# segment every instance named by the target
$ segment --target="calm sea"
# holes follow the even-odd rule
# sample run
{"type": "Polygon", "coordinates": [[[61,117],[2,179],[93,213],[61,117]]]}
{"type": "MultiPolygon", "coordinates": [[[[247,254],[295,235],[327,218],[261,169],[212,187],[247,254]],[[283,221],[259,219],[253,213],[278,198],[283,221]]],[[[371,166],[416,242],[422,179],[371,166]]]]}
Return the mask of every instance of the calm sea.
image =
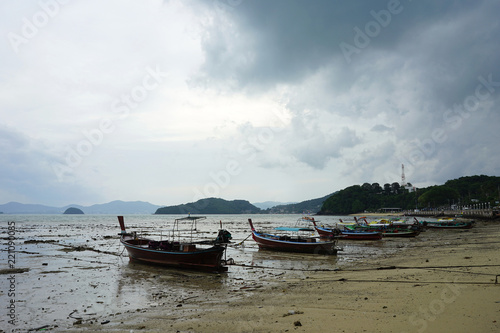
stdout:
{"type": "MultiPolygon", "coordinates": [[[[252,218],[256,229],[271,232],[278,226],[295,226],[301,215],[209,215],[197,224],[197,237],[215,239],[220,224],[231,233],[235,244],[244,241],[242,246],[230,246],[225,257],[234,259],[236,265],[229,266],[229,272],[222,274],[213,274],[193,272],[129,263],[126,252],[119,242],[118,234],[120,230],[116,215],[17,215],[1,214],[0,220],[2,244],[0,270],[9,268],[26,269],[12,274],[0,274],[0,291],[2,298],[0,325],[2,329],[29,329],[47,325],[56,325],[60,328],[72,326],[75,320],[109,319],[117,313],[145,310],[152,307],[164,307],[166,311],[177,311],[179,304],[186,304],[193,300],[209,302],[213,297],[224,298],[244,297],[245,293],[268,286],[278,285],[289,279],[303,278],[316,270],[332,270],[394,252],[419,239],[384,240],[375,242],[339,242],[339,246],[344,249],[336,256],[280,253],[259,250],[250,236],[248,218],[252,218]],[[16,326],[9,323],[9,302],[14,302],[16,326]],[[15,248],[9,248],[9,237],[15,248]]],[[[165,237],[175,218],[184,217],[172,215],[125,215],[126,230],[145,234],[153,238],[165,237]]],[[[322,216],[317,218],[322,224],[332,225],[339,221],[339,217],[322,216]]],[[[191,224],[186,224],[187,231],[191,224]]]]}

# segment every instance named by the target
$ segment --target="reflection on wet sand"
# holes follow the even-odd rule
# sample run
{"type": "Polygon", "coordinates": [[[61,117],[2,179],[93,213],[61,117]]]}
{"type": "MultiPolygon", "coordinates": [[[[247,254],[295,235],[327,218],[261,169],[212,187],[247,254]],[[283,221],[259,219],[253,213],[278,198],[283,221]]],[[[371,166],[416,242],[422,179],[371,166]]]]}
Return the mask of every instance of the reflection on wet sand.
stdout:
{"type": "Polygon", "coordinates": [[[201,272],[189,271],[147,265],[141,263],[131,262],[121,268],[116,285],[117,290],[116,295],[117,301],[122,301],[127,303],[134,299],[137,304],[141,304],[146,307],[162,304],[175,303],[193,295],[199,297],[203,297],[203,293],[207,291],[213,292],[227,290],[226,285],[227,277],[223,274],[213,274],[201,272]],[[142,297],[143,301],[136,301],[142,297]]]}

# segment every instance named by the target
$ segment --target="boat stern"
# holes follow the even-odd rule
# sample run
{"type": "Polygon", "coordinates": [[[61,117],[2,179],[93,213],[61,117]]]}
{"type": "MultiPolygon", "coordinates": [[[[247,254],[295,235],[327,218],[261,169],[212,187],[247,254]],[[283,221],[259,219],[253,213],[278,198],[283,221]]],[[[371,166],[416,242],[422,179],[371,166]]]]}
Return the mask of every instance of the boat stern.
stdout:
{"type": "Polygon", "coordinates": [[[124,217],[122,216],[117,216],[118,220],[120,225],[121,231],[119,235],[123,235],[127,234],[126,231],[124,223],[124,217]]]}

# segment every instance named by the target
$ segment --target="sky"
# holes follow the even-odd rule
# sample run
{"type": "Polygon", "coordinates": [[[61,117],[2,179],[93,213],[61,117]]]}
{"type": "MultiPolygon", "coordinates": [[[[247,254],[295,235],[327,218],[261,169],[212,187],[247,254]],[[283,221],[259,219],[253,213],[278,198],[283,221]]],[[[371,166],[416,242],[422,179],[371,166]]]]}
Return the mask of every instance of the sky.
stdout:
{"type": "Polygon", "coordinates": [[[12,201],[59,206],[71,204],[88,205],[116,200],[145,201],[160,205],[175,205],[215,196],[231,200],[296,202],[321,197],[354,184],[400,182],[403,163],[407,182],[419,188],[470,175],[500,176],[500,28],[499,23],[500,1],[410,1],[195,0],[109,0],[44,0],[0,2],[0,127],[0,204],[12,201]]]}

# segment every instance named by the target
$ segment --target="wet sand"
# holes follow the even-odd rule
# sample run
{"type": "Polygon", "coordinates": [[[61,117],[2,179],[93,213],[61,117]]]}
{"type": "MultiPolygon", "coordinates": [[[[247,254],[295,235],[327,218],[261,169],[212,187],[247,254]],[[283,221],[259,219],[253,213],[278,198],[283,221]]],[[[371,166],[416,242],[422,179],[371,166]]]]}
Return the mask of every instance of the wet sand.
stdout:
{"type": "Polygon", "coordinates": [[[500,235],[500,222],[478,222],[472,230],[429,230],[419,236],[420,240],[402,248],[397,252],[362,261],[357,261],[330,271],[305,271],[294,275],[286,274],[278,269],[265,271],[249,267],[238,268],[263,276],[248,283],[244,280],[230,288],[216,290],[201,297],[194,293],[174,302],[159,302],[156,306],[115,314],[74,325],[70,331],[106,331],[125,332],[136,331],[159,332],[500,332],[500,275],[500,235]]]}

